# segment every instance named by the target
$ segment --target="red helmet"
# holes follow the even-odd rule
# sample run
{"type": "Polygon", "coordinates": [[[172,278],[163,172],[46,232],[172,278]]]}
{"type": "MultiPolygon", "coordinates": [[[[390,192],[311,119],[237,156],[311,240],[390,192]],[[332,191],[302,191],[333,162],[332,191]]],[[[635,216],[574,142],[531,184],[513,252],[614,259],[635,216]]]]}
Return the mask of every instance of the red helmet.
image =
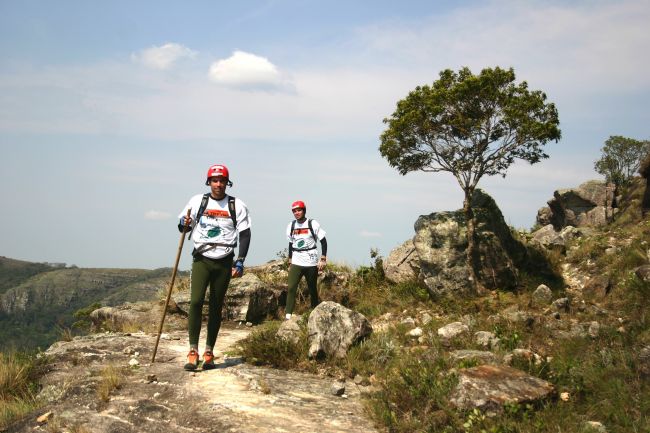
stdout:
{"type": "Polygon", "coordinates": [[[224,176],[228,181],[229,185],[233,185],[229,180],[229,172],[228,168],[224,165],[219,164],[215,164],[210,167],[207,172],[206,179],[206,185],[209,185],[211,177],[224,176]]]}
{"type": "Polygon", "coordinates": [[[299,208],[306,210],[306,206],[304,202],[299,200],[298,201],[294,201],[291,206],[291,210],[293,210],[299,208]]]}

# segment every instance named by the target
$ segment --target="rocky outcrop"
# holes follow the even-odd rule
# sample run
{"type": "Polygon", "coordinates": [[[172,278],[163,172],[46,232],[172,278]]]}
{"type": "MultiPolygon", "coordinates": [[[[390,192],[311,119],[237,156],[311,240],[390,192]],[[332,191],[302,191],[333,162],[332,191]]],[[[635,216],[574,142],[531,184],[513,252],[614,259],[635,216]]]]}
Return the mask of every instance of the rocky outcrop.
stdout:
{"type": "Polygon", "coordinates": [[[450,402],[457,408],[467,410],[477,408],[487,413],[497,413],[502,411],[505,404],[517,404],[540,401],[550,397],[555,391],[552,384],[541,379],[529,375],[519,370],[506,366],[483,365],[472,368],[459,370],[458,375],[459,383],[450,396],[450,402]]]}
{"type": "Polygon", "coordinates": [[[152,303],[143,303],[134,304],[128,303],[115,307],[101,307],[91,312],[89,316],[95,330],[106,328],[114,330],[121,330],[131,327],[147,328],[156,321],[152,311],[152,303]]]}
{"type": "Polygon", "coordinates": [[[341,358],[345,356],[349,348],[372,333],[372,328],[369,321],[362,315],[331,301],[320,303],[311,313],[308,322],[309,356],[315,358],[326,356],[331,356],[341,358]]]}
{"type": "MultiPolygon", "coordinates": [[[[416,234],[413,241],[420,263],[420,275],[432,296],[441,296],[471,294],[475,287],[469,279],[470,274],[466,261],[467,236],[465,219],[462,209],[451,212],[439,212],[419,217],[415,224],[416,234]]],[[[525,262],[527,255],[525,247],[513,237],[498,207],[492,198],[477,188],[472,201],[476,224],[477,248],[477,275],[484,287],[490,289],[514,290],[518,282],[518,267],[525,262]]]]}
{"type": "Polygon", "coordinates": [[[401,245],[392,250],[388,257],[384,261],[383,265],[386,278],[394,283],[398,283],[417,280],[420,271],[419,258],[412,240],[410,239],[401,245]]]}
{"type": "Polygon", "coordinates": [[[575,188],[555,190],[553,199],[548,201],[548,206],[540,209],[537,216],[537,223],[541,226],[552,224],[555,230],[559,232],[565,227],[569,226],[580,227],[596,227],[605,225],[612,217],[614,213],[614,203],[615,185],[607,184],[603,181],[592,180],[586,182],[575,188]]]}

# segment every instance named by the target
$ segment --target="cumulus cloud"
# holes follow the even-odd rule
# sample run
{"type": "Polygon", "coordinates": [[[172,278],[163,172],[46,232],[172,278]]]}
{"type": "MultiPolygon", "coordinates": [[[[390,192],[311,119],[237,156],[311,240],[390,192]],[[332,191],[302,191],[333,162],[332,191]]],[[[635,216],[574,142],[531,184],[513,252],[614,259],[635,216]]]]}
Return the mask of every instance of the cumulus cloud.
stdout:
{"type": "Polygon", "coordinates": [[[183,58],[194,58],[198,53],[180,44],[174,43],[167,43],[161,46],[154,46],[146,49],[137,54],[132,54],[132,59],[152,69],[165,70],[170,68],[179,60],[183,58]]]}
{"type": "Polygon", "coordinates": [[[152,220],[156,221],[161,220],[166,220],[170,218],[171,214],[167,212],[155,210],[150,210],[146,212],[145,211],[144,218],[147,220],[152,220]]]}
{"type": "Polygon", "coordinates": [[[229,58],[218,60],[211,65],[209,72],[209,78],[214,82],[229,87],[245,89],[256,89],[277,90],[288,89],[290,85],[289,81],[283,77],[277,67],[266,58],[253,54],[242,51],[235,51],[229,58]]]}
{"type": "Polygon", "coordinates": [[[382,234],[378,232],[374,232],[363,230],[358,234],[362,237],[369,238],[377,238],[382,236],[382,234]]]}

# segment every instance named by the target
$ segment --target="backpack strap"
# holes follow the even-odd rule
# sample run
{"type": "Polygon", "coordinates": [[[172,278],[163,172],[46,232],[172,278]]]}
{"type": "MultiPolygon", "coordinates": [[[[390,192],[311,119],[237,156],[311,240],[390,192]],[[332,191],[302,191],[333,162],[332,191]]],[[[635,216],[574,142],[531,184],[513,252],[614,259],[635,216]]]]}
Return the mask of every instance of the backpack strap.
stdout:
{"type": "Polygon", "coordinates": [[[293,242],[294,235],[294,231],[296,222],[295,218],[292,222],[290,232],[290,236],[293,242]]]}
{"type": "Polygon", "coordinates": [[[231,219],[233,223],[234,228],[236,231],[237,223],[236,216],[235,201],[236,197],[228,195],[228,206],[231,219]]]}
{"type": "Polygon", "coordinates": [[[210,194],[211,193],[207,193],[203,195],[199,208],[196,214],[196,219],[192,228],[190,231],[187,239],[190,240],[193,232],[200,219],[208,205],[210,194]]]}
{"type": "Polygon", "coordinates": [[[315,243],[319,242],[314,232],[312,225],[312,219],[308,219],[308,227],[310,231],[315,243]]]}

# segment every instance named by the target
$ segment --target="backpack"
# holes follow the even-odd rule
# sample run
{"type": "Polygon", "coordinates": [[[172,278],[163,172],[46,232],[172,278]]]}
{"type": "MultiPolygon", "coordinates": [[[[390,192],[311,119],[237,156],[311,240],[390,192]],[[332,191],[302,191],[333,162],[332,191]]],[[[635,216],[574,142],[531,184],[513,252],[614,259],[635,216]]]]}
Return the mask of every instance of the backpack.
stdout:
{"type": "MultiPolygon", "coordinates": [[[[308,218],[307,223],[308,221],[308,227],[310,231],[315,243],[313,247],[312,248],[302,249],[294,249],[294,251],[307,251],[313,249],[317,249],[316,244],[318,240],[314,232],[312,225],[312,220],[308,218]]],[[[295,227],[296,222],[295,218],[292,222],[290,232],[292,238],[293,238],[293,234],[295,227]]]]}

